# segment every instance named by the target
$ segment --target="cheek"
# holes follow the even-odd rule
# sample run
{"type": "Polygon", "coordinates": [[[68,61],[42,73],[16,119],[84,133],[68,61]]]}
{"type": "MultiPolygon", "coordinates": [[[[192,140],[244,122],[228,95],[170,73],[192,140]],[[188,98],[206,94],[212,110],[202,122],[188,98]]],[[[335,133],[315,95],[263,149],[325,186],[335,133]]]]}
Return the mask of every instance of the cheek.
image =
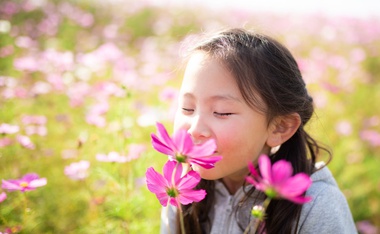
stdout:
{"type": "Polygon", "coordinates": [[[176,131],[180,129],[186,129],[186,131],[189,127],[187,123],[186,125],[186,119],[182,114],[180,111],[177,111],[175,115],[174,122],[173,130],[176,131]]]}

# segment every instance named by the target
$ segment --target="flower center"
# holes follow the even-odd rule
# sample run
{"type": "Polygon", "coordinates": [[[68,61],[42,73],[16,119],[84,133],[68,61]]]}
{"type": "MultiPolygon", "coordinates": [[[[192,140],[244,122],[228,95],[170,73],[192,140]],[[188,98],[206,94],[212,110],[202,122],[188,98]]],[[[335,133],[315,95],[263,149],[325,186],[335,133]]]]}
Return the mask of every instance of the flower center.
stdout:
{"type": "Polygon", "coordinates": [[[167,191],[166,191],[169,197],[173,197],[173,198],[177,197],[178,193],[178,191],[174,188],[168,188],[167,191]]]}
{"type": "Polygon", "coordinates": [[[257,205],[253,207],[251,212],[252,216],[259,219],[259,220],[263,220],[265,214],[265,210],[264,207],[260,206],[257,206],[257,205]]]}
{"type": "Polygon", "coordinates": [[[24,188],[28,187],[29,183],[28,185],[28,182],[22,182],[21,181],[20,186],[24,188]]]}
{"type": "Polygon", "coordinates": [[[271,188],[269,188],[265,190],[265,194],[270,198],[276,198],[277,196],[277,191],[276,193],[275,189],[271,188]]]}
{"type": "Polygon", "coordinates": [[[176,155],[176,161],[180,163],[185,163],[186,161],[186,156],[178,153],[176,155]]]}

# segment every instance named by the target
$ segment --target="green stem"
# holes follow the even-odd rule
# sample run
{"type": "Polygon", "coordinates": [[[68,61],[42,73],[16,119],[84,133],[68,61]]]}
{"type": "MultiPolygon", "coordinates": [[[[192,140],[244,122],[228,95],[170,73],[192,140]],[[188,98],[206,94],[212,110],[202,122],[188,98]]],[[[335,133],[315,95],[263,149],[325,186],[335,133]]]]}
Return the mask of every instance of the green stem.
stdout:
{"type": "Polygon", "coordinates": [[[28,210],[27,203],[28,205],[27,197],[25,193],[26,192],[22,192],[22,195],[23,199],[22,197],[23,207],[23,212],[22,221],[25,225],[27,222],[27,216],[28,210]]]}
{"type": "MultiPolygon", "coordinates": [[[[180,218],[181,233],[184,234],[186,233],[184,223],[184,219],[181,205],[178,198],[178,194],[176,194],[176,198],[178,206],[178,210],[180,218]]],[[[173,171],[172,176],[172,181],[171,181],[173,186],[175,183],[175,175],[177,170],[180,163],[178,161],[176,165],[176,166],[173,171]]]]}
{"type": "Polygon", "coordinates": [[[179,202],[179,199],[177,199],[178,206],[180,218],[181,234],[186,234],[184,223],[184,219],[182,210],[181,205],[179,202]]]}

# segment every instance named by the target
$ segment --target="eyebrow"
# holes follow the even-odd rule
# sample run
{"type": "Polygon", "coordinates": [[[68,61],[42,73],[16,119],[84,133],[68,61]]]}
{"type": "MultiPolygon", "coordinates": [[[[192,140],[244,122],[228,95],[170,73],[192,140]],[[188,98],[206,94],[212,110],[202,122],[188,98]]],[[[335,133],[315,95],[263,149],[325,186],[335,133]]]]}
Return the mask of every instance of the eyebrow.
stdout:
{"type": "MultiPolygon", "coordinates": [[[[227,94],[223,94],[219,95],[214,95],[208,98],[208,100],[213,101],[232,101],[241,103],[243,102],[240,98],[227,94]]],[[[183,96],[185,97],[194,99],[195,98],[193,94],[191,93],[185,93],[183,96]]]]}

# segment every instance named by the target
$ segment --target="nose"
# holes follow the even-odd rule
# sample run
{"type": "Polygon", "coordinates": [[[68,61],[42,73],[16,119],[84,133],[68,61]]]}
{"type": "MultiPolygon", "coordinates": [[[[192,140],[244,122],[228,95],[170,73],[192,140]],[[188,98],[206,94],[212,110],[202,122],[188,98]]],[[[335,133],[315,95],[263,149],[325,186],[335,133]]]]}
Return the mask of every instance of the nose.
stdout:
{"type": "Polygon", "coordinates": [[[192,137],[195,144],[200,144],[204,142],[206,140],[212,137],[212,132],[209,126],[205,120],[199,115],[196,116],[194,116],[191,120],[190,127],[188,130],[188,132],[192,137]]]}

